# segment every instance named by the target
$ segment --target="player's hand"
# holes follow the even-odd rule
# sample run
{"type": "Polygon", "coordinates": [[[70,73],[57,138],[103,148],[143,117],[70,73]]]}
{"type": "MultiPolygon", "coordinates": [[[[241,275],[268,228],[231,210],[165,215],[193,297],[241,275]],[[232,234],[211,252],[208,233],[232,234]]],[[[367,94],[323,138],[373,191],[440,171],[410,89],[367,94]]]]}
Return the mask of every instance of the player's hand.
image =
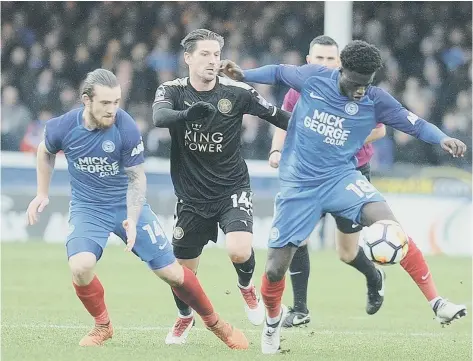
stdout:
{"type": "Polygon", "coordinates": [[[130,219],[125,219],[122,224],[126,232],[127,240],[127,244],[125,248],[125,251],[130,252],[132,249],[136,241],[137,232],[136,229],[136,223],[134,220],[130,219]]]}
{"type": "Polygon", "coordinates": [[[47,195],[37,195],[30,203],[27,209],[28,224],[31,225],[35,224],[38,220],[38,213],[41,213],[49,203],[49,199],[47,195]]]}
{"type": "Polygon", "coordinates": [[[278,151],[274,151],[269,157],[269,165],[273,168],[278,168],[281,158],[281,153],[278,151]]]}
{"type": "Polygon", "coordinates": [[[224,75],[232,79],[239,81],[243,80],[244,76],[243,74],[243,70],[234,62],[230,60],[222,60],[220,63],[219,74],[224,75]]]}
{"type": "Polygon", "coordinates": [[[195,103],[190,107],[186,110],[185,116],[186,120],[191,121],[196,121],[205,118],[211,118],[216,114],[217,110],[214,105],[211,104],[206,102],[200,101],[195,103]]]}
{"type": "Polygon", "coordinates": [[[440,144],[442,148],[443,149],[452,155],[454,158],[459,157],[463,157],[467,149],[467,146],[461,141],[455,138],[451,138],[449,137],[443,139],[440,144]]]}

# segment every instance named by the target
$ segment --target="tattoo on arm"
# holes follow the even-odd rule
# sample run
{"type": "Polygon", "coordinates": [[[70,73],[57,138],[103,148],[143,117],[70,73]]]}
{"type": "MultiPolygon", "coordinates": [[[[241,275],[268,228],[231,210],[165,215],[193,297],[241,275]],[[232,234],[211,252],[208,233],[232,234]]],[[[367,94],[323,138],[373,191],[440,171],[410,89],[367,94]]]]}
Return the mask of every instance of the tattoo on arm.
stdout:
{"type": "Polygon", "coordinates": [[[146,177],[143,164],[124,169],[128,177],[127,204],[127,218],[134,220],[137,224],[142,207],[146,200],[146,190],[147,188],[146,177]]]}

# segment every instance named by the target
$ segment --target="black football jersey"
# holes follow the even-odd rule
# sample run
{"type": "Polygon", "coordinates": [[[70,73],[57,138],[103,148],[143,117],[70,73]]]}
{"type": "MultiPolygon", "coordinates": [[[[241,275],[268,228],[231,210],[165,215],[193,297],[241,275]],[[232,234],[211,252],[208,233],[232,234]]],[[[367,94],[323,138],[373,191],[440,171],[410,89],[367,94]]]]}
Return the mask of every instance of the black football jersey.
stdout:
{"type": "Polygon", "coordinates": [[[171,139],[171,175],[177,197],[181,200],[202,203],[223,199],[239,188],[249,187],[250,183],[247,166],[240,152],[241,144],[242,118],[245,113],[257,116],[263,119],[274,116],[278,109],[260,96],[256,90],[247,84],[218,76],[215,88],[209,91],[197,91],[192,87],[188,78],[181,78],[161,84],[156,91],[155,103],[168,102],[174,110],[185,110],[198,101],[203,101],[213,104],[218,111],[212,120],[204,120],[197,122],[184,121],[175,123],[170,129],[171,139]]]}

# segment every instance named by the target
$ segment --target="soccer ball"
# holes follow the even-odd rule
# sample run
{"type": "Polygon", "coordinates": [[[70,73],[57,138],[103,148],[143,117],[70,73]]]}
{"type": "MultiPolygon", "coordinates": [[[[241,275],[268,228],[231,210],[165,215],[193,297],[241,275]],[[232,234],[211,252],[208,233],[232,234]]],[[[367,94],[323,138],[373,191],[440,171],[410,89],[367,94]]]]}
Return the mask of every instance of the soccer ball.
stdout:
{"type": "Polygon", "coordinates": [[[390,265],[398,263],[404,258],[408,250],[408,236],[397,222],[386,220],[382,220],[376,222],[366,229],[363,237],[364,241],[363,249],[367,257],[375,263],[382,265],[390,265]]]}

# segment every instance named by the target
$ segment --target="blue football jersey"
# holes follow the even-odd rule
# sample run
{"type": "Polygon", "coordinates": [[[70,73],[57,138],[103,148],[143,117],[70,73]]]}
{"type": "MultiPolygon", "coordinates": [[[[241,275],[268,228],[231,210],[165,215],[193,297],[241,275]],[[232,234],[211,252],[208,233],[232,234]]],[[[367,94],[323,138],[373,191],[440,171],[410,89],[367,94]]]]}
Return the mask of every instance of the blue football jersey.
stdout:
{"type": "Polygon", "coordinates": [[[280,175],[281,185],[290,186],[307,185],[316,185],[344,174],[348,171],[356,168],[357,162],[355,155],[362,147],[366,139],[377,123],[383,123],[430,143],[438,144],[445,134],[435,127],[406,109],[390,95],[379,87],[371,86],[364,97],[359,101],[352,101],[341,93],[338,87],[340,71],[317,65],[308,64],[300,67],[287,65],[272,65],[245,71],[245,81],[271,84],[282,83],[300,92],[301,96],[294,109],[290,121],[280,164],[280,175]]]}
{"type": "Polygon", "coordinates": [[[72,200],[81,203],[92,203],[106,206],[126,204],[126,196],[128,185],[128,178],[123,169],[144,163],[143,145],[140,133],[135,122],[131,116],[120,108],[117,113],[114,125],[107,129],[101,129],[89,130],[83,126],[83,114],[84,108],[80,108],[48,121],[45,128],[45,144],[48,151],[54,155],[62,149],[67,160],[71,186],[72,200]]]}

